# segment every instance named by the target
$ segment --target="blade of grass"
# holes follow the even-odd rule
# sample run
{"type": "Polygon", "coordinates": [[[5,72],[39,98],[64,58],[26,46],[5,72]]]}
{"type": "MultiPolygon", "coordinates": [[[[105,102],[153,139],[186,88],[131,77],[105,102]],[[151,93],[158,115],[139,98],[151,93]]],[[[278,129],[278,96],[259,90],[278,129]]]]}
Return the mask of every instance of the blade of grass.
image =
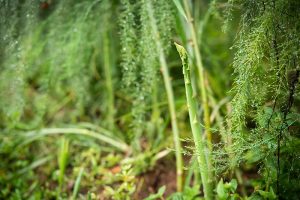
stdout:
{"type": "Polygon", "coordinates": [[[69,140],[64,137],[63,137],[61,141],[61,144],[58,156],[59,174],[58,180],[59,184],[58,191],[58,195],[59,197],[62,190],[64,179],[66,167],[68,162],[69,152],[69,140]]]}
{"type": "Polygon", "coordinates": [[[82,176],[84,172],[84,168],[82,167],[81,167],[77,177],[76,180],[73,191],[72,196],[72,200],[75,200],[78,193],[81,181],[82,176]]]}
{"type": "Polygon", "coordinates": [[[177,8],[180,14],[187,20],[188,20],[183,8],[179,0],[173,0],[173,2],[177,8]]]}
{"type": "Polygon", "coordinates": [[[100,133],[85,129],[77,128],[46,128],[36,131],[28,132],[26,136],[28,139],[21,143],[19,147],[25,145],[34,141],[42,137],[47,136],[64,134],[88,136],[99,140],[108,144],[109,144],[117,149],[122,151],[125,152],[130,152],[130,147],[126,144],[122,142],[115,139],[113,139],[100,133]]]}
{"type": "Polygon", "coordinates": [[[11,176],[8,177],[8,180],[15,178],[22,175],[23,174],[27,173],[27,172],[36,168],[43,165],[54,158],[54,156],[52,155],[48,156],[47,156],[43,158],[37,160],[33,162],[28,166],[18,171],[11,176]]]}
{"type": "MultiPolygon", "coordinates": [[[[193,174],[197,175],[194,173],[195,169],[198,169],[197,166],[198,163],[197,158],[195,155],[193,155],[190,162],[188,169],[187,175],[186,177],[184,186],[185,188],[190,187],[191,182],[192,180],[193,174]]],[[[199,182],[198,184],[198,179],[195,177],[194,176],[194,181],[193,185],[202,184],[199,182]]]]}
{"type": "Polygon", "coordinates": [[[90,129],[92,130],[100,133],[106,134],[105,135],[112,138],[115,137],[116,133],[115,135],[115,132],[112,132],[98,125],[93,124],[88,122],[81,122],[77,124],[79,126],[77,127],[90,129]]]}

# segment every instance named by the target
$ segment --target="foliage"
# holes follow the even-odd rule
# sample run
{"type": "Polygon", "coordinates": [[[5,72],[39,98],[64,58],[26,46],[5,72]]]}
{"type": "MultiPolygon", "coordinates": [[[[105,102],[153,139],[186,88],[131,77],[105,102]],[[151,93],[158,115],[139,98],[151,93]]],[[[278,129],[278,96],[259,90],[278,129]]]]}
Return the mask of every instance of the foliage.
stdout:
{"type": "MultiPolygon", "coordinates": [[[[241,28],[234,48],[236,49],[235,58],[233,65],[236,77],[233,92],[235,94],[231,104],[233,109],[231,119],[232,127],[231,134],[233,142],[231,149],[233,155],[231,163],[234,166],[244,160],[261,163],[261,169],[268,183],[266,187],[270,184],[276,188],[280,198],[283,198],[279,193],[293,193],[286,188],[282,184],[292,171],[286,169],[287,160],[296,158],[295,150],[289,151],[283,151],[284,146],[289,146],[290,141],[294,141],[298,140],[298,135],[293,133],[289,127],[299,123],[298,110],[299,103],[297,102],[299,98],[298,82],[299,80],[299,29],[299,12],[294,8],[299,7],[299,2],[291,0],[287,1],[275,0],[277,1],[230,1],[233,6],[237,6],[242,14],[241,19],[241,28]],[[273,173],[277,173],[277,177],[274,177],[273,173]]],[[[293,162],[288,168],[292,169],[298,165],[297,162],[293,162]]],[[[286,194],[284,198],[289,198],[286,194]]]]}
{"type": "Polygon", "coordinates": [[[183,67],[183,72],[186,91],[187,104],[189,111],[189,117],[195,145],[195,151],[197,159],[199,166],[204,193],[205,199],[213,199],[212,188],[213,178],[210,173],[209,165],[210,161],[209,153],[206,149],[208,148],[208,143],[204,142],[200,134],[201,132],[201,127],[198,121],[197,116],[197,104],[193,95],[194,93],[191,82],[190,73],[190,69],[188,56],[186,50],[181,46],[175,43],[178,52],[181,58],[183,67]]]}
{"type": "MultiPolygon", "coordinates": [[[[159,69],[158,66],[158,51],[159,51],[155,45],[155,34],[150,21],[147,4],[146,1],[136,2],[128,0],[122,1],[123,7],[120,23],[122,28],[121,31],[122,60],[123,76],[123,81],[124,87],[129,94],[132,100],[132,111],[134,119],[132,126],[133,126],[133,132],[134,136],[129,136],[132,137],[139,138],[143,131],[143,125],[147,117],[145,114],[146,105],[152,102],[151,96],[152,92],[155,92],[156,85],[158,81],[157,77],[159,69]]],[[[169,49],[171,33],[173,25],[173,20],[172,6],[166,1],[153,1],[153,8],[160,37],[162,44],[166,51],[169,49]]]]}
{"type": "Polygon", "coordinates": [[[121,183],[116,190],[108,186],[105,188],[107,195],[107,197],[110,197],[115,200],[129,200],[134,192],[135,190],[135,186],[134,182],[135,180],[133,175],[132,172],[131,166],[127,165],[128,166],[124,166],[119,174],[116,174],[116,178],[120,180],[121,182],[121,183]]]}
{"type": "Polygon", "coordinates": [[[163,195],[166,189],[166,187],[165,186],[161,186],[163,187],[159,188],[158,192],[156,194],[152,194],[148,197],[143,200],[150,200],[163,199],[163,195]]]}
{"type": "Polygon", "coordinates": [[[61,142],[61,145],[58,157],[59,173],[59,179],[58,177],[59,185],[60,191],[64,182],[64,178],[67,165],[68,161],[69,141],[64,138],[63,138],[61,142]]]}
{"type": "Polygon", "coordinates": [[[237,188],[237,181],[234,179],[231,180],[230,183],[225,183],[224,185],[223,179],[221,179],[218,184],[216,189],[217,191],[217,193],[218,199],[222,200],[231,199],[238,199],[239,197],[239,195],[237,194],[235,194],[235,192],[237,188]]]}
{"type": "Polygon", "coordinates": [[[299,182],[299,130],[300,125],[299,94],[300,4],[298,0],[143,0],[139,1],[129,0],[0,0],[0,195],[0,199],[203,199],[298,199],[300,187],[299,182]],[[174,46],[174,41],[186,49],[182,56],[186,76],[182,76],[182,64],[174,46]],[[185,105],[187,96],[190,105],[185,105]]]}
{"type": "Polygon", "coordinates": [[[175,193],[170,196],[169,199],[172,200],[186,200],[191,199],[196,200],[201,199],[200,196],[199,189],[199,185],[195,185],[192,187],[185,187],[183,192],[179,193],[175,193]]]}

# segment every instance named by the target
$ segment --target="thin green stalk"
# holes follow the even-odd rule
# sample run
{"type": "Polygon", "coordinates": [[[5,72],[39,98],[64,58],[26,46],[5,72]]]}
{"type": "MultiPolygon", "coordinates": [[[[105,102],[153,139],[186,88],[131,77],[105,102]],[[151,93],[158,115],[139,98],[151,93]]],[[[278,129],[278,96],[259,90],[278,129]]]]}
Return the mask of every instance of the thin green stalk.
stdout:
{"type": "Polygon", "coordinates": [[[194,184],[192,185],[198,185],[198,180],[200,179],[197,179],[196,175],[198,175],[198,173],[194,173],[196,169],[197,171],[198,169],[197,165],[198,165],[197,157],[194,154],[191,159],[191,162],[189,166],[187,175],[185,181],[185,186],[184,186],[185,188],[190,187],[191,181],[192,181],[192,177],[194,178],[194,184]],[[193,177],[193,173],[195,176],[193,177]]]}
{"type": "Polygon", "coordinates": [[[114,91],[112,77],[111,66],[112,68],[110,57],[110,45],[108,35],[108,31],[104,31],[103,36],[103,53],[104,59],[103,57],[104,62],[104,66],[105,80],[107,91],[108,113],[107,112],[108,119],[108,128],[111,130],[113,130],[114,126],[114,111],[115,113],[114,104],[114,91]]]}
{"type": "Polygon", "coordinates": [[[197,39],[197,36],[193,22],[193,18],[192,18],[188,3],[188,0],[184,0],[183,2],[184,4],[184,8],[186,13],[188,25],[191,32],[192,40],[192,46],[194,50],[197,68],[198,68],[199,78],[199,84],[201,92],[201,101],[203,106],[204,112],[204,120],[205,132],[207,137],[207,141],[209,149],[212,150],[212,137],[210,127],[211,129],[210,120],[210,114],[209,110],[207,94],[205,84],[205,80],[204,69],[200,52],[197,39]]]}
{"type": "Polygon", "coordinates": [[[185,84],[187,102],[189,113],[190,123],[192,131],[194,141],[195,145],[196,154],[199,166],[202,181],[205,200],[209,200],[213,199],[213,186],[212,188],[213,179],[209,173],[207,157],[210,156],[206,154],[205,140],[203,141],[201,132],[202,132],[201,126],[197,118],[197,103],[193,94],[193,89],[191,83],[190,75],[190,71],[187,54],[186,50],[181,46],[175,43],[177,50],[179,53],[182,61],[185,84]]]}
{"type": "Polygon", "coordinates": [[[76,200],[76,197],[79,191],[81,180],[84,170],[84,169],[85,168],[81,167],[77,177],[75,183],[73,191],[71,200],[76,200]]]}
{"type": "Polygon", "coordinates": [[[174,141],[176,154],[176,158],[177,180],[177,189],[178,191],[182,191],[183,183],[183,177],[182,179],[183,171],[183,161],[181,152],[182,152],[177,121],[175,108],[175,104],[173,91],[171,81],[165,56],[162,45],[160,41],[160,37],[155,18],[154,17],[153,8],[151,2],[152,1],[147,0],[147,8],[150,20],[151,25],[155,35],[156,48],[159,54],[159,59],[161,67],[163,77],[166,91],[167,93],[168,104],[169,110],[171,117],[171,122],[174,141]]]}
{"type": "Polygon", "coordinates": [[[69,140],[64,137],[61,141],[61,145],[58,156],[59,174],[58,180],[59,182],[58,193],[58,197],[59,197],[62,191],[63,184],[64,180],[65,172],[68,161],[69,153],[69,140]]]}

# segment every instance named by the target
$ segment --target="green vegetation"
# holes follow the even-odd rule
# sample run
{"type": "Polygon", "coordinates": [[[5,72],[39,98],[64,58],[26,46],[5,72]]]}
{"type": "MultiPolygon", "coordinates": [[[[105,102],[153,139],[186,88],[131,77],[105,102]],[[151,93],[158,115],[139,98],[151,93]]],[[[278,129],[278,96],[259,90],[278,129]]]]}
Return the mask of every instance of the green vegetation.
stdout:
{"type": "Polygon", "coordinates": [[[0,0],[0,195],[0,199],[83,199],[148,200],[163,199],[175,200],[220,199],[298,199],[300,195],[300,135],[300,0],[292,0],[133,0],[0,0]]]}
{"type": "Polygon", "coordinates": [[[193,139],[195,144],[195,151],[199,166],[204,193],[205,199],[213,199],[212,186],[212,182],[213,177],[210,175],[208,165],[211,161],[209,161],[210,157],[208,155],[211,153],[207,150],[206,146],[209,146],[210,142],[209,140],[206,145],[203,141],[202,136],[202,132],[200,124],[198,121],[197,110],[197,102],[196,102],[193,90],[191,83],[189,62],[186,50],[181,46],[175,43],[177,50],[179,53],[182,60],[183,68],[184,79],[186,91],[187,105],[189,113],[190,123],[193,135],[193,139]]]}

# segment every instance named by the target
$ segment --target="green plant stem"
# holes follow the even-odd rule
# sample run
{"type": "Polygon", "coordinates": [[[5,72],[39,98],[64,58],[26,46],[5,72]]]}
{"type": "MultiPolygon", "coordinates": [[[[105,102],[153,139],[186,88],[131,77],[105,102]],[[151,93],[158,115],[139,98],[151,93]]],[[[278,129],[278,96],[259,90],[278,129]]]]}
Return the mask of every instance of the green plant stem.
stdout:
{"type": "Polygon", "coordinates": [[[108,118],[108,128],[111,130],[113,130],[114,126],[114,111],[115,113],[114,104],[114,91],[112,77],[111,66],[112,68],[110,57],[110,45],[108,35],[108,30],[105,30],[103,34],[103,54],[104,66],[105,80],[107,91],[108,112],[107,114],[108,118]]]}
{"type": "Polygon", "coordinates": [[[196,176],[197,175],[200,173],[194,173],[196,169],[197,171],[198,169],[197,165],[198,165],[197,157],[194,155],[193,155],[190,162],[191,162],[188,169],[187,175],[185,181],[185,186],[184,186],[185,188],[190,187],[191,181],[192,183],[192,177],[194,181],[193,180],[193,185],[197,185],[199,184],[200,186],[200,183],[198,183],[199,178],[198,180],[196,176]],[[195,175],[193,178],[193,174],[195,175]]]}
{"type": "Polygon", "coordinates": [[[202,181],[205,199],[209,200],[213,199],[213,186],[212,188],[213,179],[209,172],[207,159],[208,155],[206,153],[205,142],[203,141],[201,132],[202,132],[201,126],[197,118],[197,103],[193,94],[193,90],[190,77],[190,70],[188,62],[187,52],[183,47],[175,43],[177,50],[179,53],[182,61],[184,78],[185,84],[187,104],[188,106],[190,122],[191,127],[194,141],[195,145],[197,159],[199,166],[202,181]]]}
{"type": "Polygon", "coordinates": [[[62,191],[64,180],[66,168],[68,162],[69,152],[69,140],[64,137],[63,137],[61,141],[61,144],[58,156],[59,174],[58,180],[59,184],[58,191],[58,196],[59,198],[62,191]]]}
{"type": "Polygon", "coordinates": [[[156,48],[158,52],[163,77],[166,91],[167,93],[168,104],[169,110],[171,117],[171,122],[174,141],[176,154],[176,158],[177,180],[177,191],[182,191],[183,183],[183,177],[182,179],[183,171],[183,161],[181,152],[182,152],[180,139],[175,108],[175,104],[173,91],[171,83],[171,80],[168,69],[165,56],[162,45],[160,41],[160,37],[153,11],[151,1],[146,0],[147,4],[147,9],[149,16],[151,25],[155,35],[156,48]]]}
{"type": "Polygon", "coordinates": [[[201,92],[201,100],[204,111],[204,120],[205,132],[206,134],[208,147],[211,152],[212,148],[212,137],[210,127],[211,129],[210,120],[210,114],[209,110],[207,94],[205,84],[205,80],[204,69],[200,52],[197,39],[197,36],[193,22],[193,18],[192,18],[188,3],[188,0],[184,0],[183,2],[184,4],[184,8],[186,13],[188,25],[191,32],[192,42],[192,46],[194,50],[196,62],[197,67],[199,75],[199,84],[201,92]]]}
{"type": "Polygon", "coordinates": [[[76,197],[79,191],[81,180],[82,176],[84,172],[84,168],[82,167],[81,167],[77,177],[75,183],[73,190],[72,196],[71,200],[76,200],[76,197]]]}

